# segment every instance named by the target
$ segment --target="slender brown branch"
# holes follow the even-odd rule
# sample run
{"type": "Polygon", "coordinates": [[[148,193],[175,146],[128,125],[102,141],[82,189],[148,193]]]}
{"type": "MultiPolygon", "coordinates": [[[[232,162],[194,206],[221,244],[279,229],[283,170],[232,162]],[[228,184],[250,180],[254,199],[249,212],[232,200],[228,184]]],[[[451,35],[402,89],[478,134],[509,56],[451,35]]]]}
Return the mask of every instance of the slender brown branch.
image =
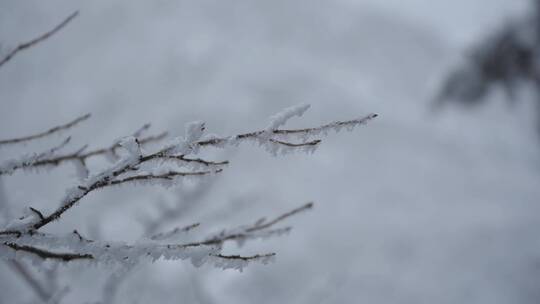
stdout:
{"type": "Polygon", "coordinates": [[[14,57],[17,53],[32,47],[37,44],[47,39],[59,31],[75,18],[80,12],[76,11],[70,15],[66,18],[59,24],[49,31],[36,38],[24,43],[19,44],[17,47],[10,52],[3,58],[0,61],[0,67],[6,63],[14,57]]]}
{"type": "Polygon", "coordinates": [[[20,245],[15,243],[9,242],[4,242],[4,246],[5,245],[17,251],[21,251],[34,254],[38,256],[43,259],[55,259],[64,261],[68,261],[84,259],[94,259],[94,256],[90,254],[63,253],[53,252],[35,247],[26,245],[20,245]]]}
{"type": "Polygon", "coordinates": [[[0,231],[0,235],[15,235],[17,238],[22,236],[22,232],[17,230],[3,230],[5,231],[0,231]]]}
{"type": "Polygon", "coordinates": [[[45,218],[44,217],[42,213],[38,210],[32,207],[29,207],[29,209],[37,215],[41,220],[45,218]]]}
{"type": "MultiPolygon", "coordinates": [[[[10,172],[21,169],[28,168],[37,168],[47,166],[57,166],[65,162],[74,161],[78,161],[85,165],[88,158],[109,154],[116,154],[116,150],[121,147],[119,144],[115,144],[107,148],[101,148],[83,153],[87,146],[87,144],[80,149],[72,153],[68,154],[39,159],[35,161],[31,162],[18,164],[18,165],[11,168],[10,172]]],[[[167,136],[167,131],[159,134],[146,137],[139,140],[139,143],[142,145],[161,140],[167,136]]],[[[183,161],[197,161],[199,160],[185,159],[183,161]]],[[[8,173],[0,170],[0,171],[0,175],[8,173]]],[[[199,162],[203,163],[203,159],[199,162]]]]}
{"type": "Polygon", "coordinates": [[[28,141],[45,137],[60,131],[68,129],[89,118],[90,118],[91,114],[86,114],[79,117],[65,124],[53,127],[46,131],[32,135],[27,136],[23,137],[3,140],[0,140],[0,145],[14,144],[28,141]]]}
{"type": "Polygon", "coordinates": [[[210,256],[218,257],[218,258],[234,260],[240,260],[247,261],[254,260],[262,258],[268,258],[272,257],[276,255],[276,253],[269,253],[265,254],[258,254],[251,256],[230,255],[216,254],[210,254],[210,256]]]}
{"type": "Polygon", "coordinates": [[[183,227],[177,227],[167,232],[159,233],[153,235],[149,237],[152,240],[161,240],[166,239],[180,232],[188,232],[197,227],[200,226],[200,223],[196,223],[183,227]]]}
{"type": "Polygon", "coordinates": [[[105,185],[98,187],[99,189],[108,185],[117,185],[130,182],[137,181],[144,181],[160,179],[168,180],[172,180],[176,177],[199,176],[222,172],[222,169],[218,169],[214,171],[183,172],[171,171],[166,173],[157,175],[151,174],[140,175],[132,176],[119,180],[115,180],[105,185]]]}
{"type": "Polygon", "coordinates": [[[307,142],[301,143],[293,143],[281,141],[280,140],[270,139],[271,142],[287,146],[292,147],[314,146],[315,146],[322,142],[319,139],[307,142]]]}
{"type": "Polygon", "coordinates": [[[229,161],[210,161],[199,158],[189,158],[184,155],[180,155],[176,156],[165,156],[162,158],[167,159],[173,159],[182,161],[187,162],[193,162],[201,164],[207,166],[216,166],[225,165],[229,164],[229,161]]]}
{"type": "Polygon", "coordinates": [[[313,202],[309,202],[309,203],[283,214],[268,222],[256,223],[253,227],[246,229],[246,232],[251,232],[268,228],[274,225],[279,222],[284,220],[287,218],[304,211],[310,209],[314,206],[313,202]]]}
{"type": "MultiPolygon", "coordinates": [[[[345,121],[340,121],[327,124],[319,127],[299,129],[277,129],[272,131],[272,134],[278,135],[297,134],[307,134],[311,133],[322,132],[332,129],[344,127],[354,126],[364,124],[379,116],[376,114],[370,114],[362,118],[345,121]]],[[[245,133],[230,137],[216,138],[200,141],[194,144],[200,146],[214,146],[222,144],[226,142],[231,139],[255,139],[267,132],[266,130],[254,131],[256,132],[245,133]]],[[[273,139],[277,143],[283,143],[273,139]]],[[[289,143],[282,142],[286,145],[291,144],[289,143]]],[[[317,143],[312,142],[313,145],[317,143]]]]}
{"type": "MultiPolygon", "coordinates": [[[[85,253],[59,253],[27,245],[21,245],[11,242],[4,242],[3,244],[8,247],[16,251],[20,251],[33,254],[43,259],[50,259],[59,260],[67,262],[75,260],[82,260],[95,259],[94,255],[85,253]]],[[[249,261],[254,260],[261,258],[267,258],[277,255],[274,253],[270,253],[266,254],[258,254],[251,256],[230,255],[216,254],[210,254],[208,255],[224,259],[237,260],[249,261]]],[[[163,247],[169,249],[176,249],[181,250],[186,248],[189,246],[179,245],[159,245],[155,247],[158,248],[163,247]]],[[[127,246],[127,248],[134,248],[131,246],[127,246]]]]}
{"type": "Polygon", "coordinates": [[[339,121],[330,123],[319,127],[299,129],[279,130],[274,130],[273,133],[276,134],[302,134],[309,133],[326,130],[338,127],[346,127],[352,125],[365,124],[374,118],[378,117],[378,114],[372,113],[362,118],[345,121],[339,121]]]}

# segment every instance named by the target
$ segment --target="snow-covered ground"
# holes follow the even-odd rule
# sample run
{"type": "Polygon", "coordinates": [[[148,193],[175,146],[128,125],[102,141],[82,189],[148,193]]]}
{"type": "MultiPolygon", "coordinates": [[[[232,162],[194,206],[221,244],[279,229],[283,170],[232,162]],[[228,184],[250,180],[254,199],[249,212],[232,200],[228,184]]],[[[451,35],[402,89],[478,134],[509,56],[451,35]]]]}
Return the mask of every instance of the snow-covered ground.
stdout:
{"type": "MultiPolygon", "coordinates": [[[[94,117],[74,132],[77,142],[102,146],[150,121],[156,131],[167,130],[176,135],[183,134],[183,123],[194,120],[206,120],[209,132],[225,135],[267,127],[270,115],[294,104],[308,103],[313,106],[302,118],[291,121],[292,126],[308,126],[357,117],[372,112],[381,115],[376,121],[353,132],[329,136],[315,154],[273,157],[256,147],[245,146],[212,154],[217,159],[229,158],[231,164],[201,203],[203,207],[181,222],[187,224],[199,221],[214,229],[252,221],[264,215],[274,215],[308,201],[315,201],[315,210],[290,220],[295,229],[287,236],[228,250],[249,253],[277,251],[277,261],[269,266],[253,265],[241,273],[207,268],[197,269],[183,262],[162,262],[144,266],[129,276],[116,297],[122,303],[386,303],[537,303],[540,253],[539,223],[540,173],[537,135],[534,131],[536,110],[524,91],[523,102],[512,108],[503,101],[504,95],[494,90],[490,104],[473,110],[450,107],[436,111],[429,105],[436,87],[464,47],[508,17],[523,10],[524,2],[504,1],[368,1],[201,1],[94,1],[75,4],[69,1],[0,3],[0,39],[8,46],[35,36],[77,8],[82,15],[54,38],[20,55],[0,70],[0,138],[23,135],[91,111],[94,117]]],[[[91,234],[98,219],[102,238],[134,240],[141,231],[139,218],[155,211],[152,202],[174,198],[173,190],[144,187],[122,187],[91,195],[51,230],[77,230],[91,234]]],[[[20,173],[1,179],[9,202],[51,210],[73,180],[74,169],[69,165],[39,174],[20,173]]],[[[107,269],[91,269],[80,275],[75,267],[62,270],[76,278],[65,302],[98,301],[107,269]]],[[[32,294],[3,265],[0,272],[0,302],[16,303],[31,299],[32,294]]],[[[0,151],[3,160],[18,152],[8,149],[0,151]]]]}

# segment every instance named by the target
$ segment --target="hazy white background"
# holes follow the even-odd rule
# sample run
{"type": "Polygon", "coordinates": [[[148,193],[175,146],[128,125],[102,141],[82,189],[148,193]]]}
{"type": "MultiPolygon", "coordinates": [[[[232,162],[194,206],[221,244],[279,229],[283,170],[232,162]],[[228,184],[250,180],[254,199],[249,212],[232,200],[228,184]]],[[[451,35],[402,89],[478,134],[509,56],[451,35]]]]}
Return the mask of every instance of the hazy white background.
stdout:
{"type": "MultiPolygon", "coordinates": [[[[329,137],[313,156],[299,155],[275,158],[252,146],[212,154],[217,159],[230,158],[231,164],[211,190],[200,209],[181,223],[201,221],[210,229],[225,227],[281,212],[313,199],[316,209],[290,221],[295,227],[291,235],[239,249],[231,246],[231,252],[278,252],[276,264],[251,267],[242,273],[207,268],[197,269],[181,261],[144,265],[123,284],[118,299],[120,303],[464,303],[537,303],[540,298],[540,229],[539,205],[540,158],[533,103],[526,89],[522,93],[523,103],[509,108],[501,91],[489,95],[494,101],[473,111],[452,106],[437,112],[429,104],[440,81],[468,46],[510,18],[526,11],[528,2],[495,0],[453,1],[436,0],[292,1],[20,1],[0,0],[0,43],[4,50],[47,30],[77,8],[82,14],[54,38],[20,55],[0,69],[0,138],[27,134],[91,111],[94,117],[75,131],[77,142],[99,147],[132,132],[145,122],[153,122],[155,131],[168,130],[174,135],[182,134],[184,122],[204,119],[210,132],[226,135],[265,127],[268,116],[292,104],[311,103],[313,108],[293,126],[309,126],[340,119],[350,119],[372,112],[381,114],[375,122],[356,131],[329,137]]],[[[124,187],[93,194],[50,230],[92,232],[98,222],[103,239],[134,240],[141,232],[138,218],[154,211],[153,203],[174,198],[174,190],[124,187]]],[[[37,174],[19,173],[2,179],[7,199],[18,208],[30,205],[49,211],[56,206],[65,189],[73,183],[74,168],[68,166],[37,174]]],[[[81,274],[75,265],[62,271],[74,283],[65,303],[99,300],[107,269],[90,269],[81,274]]],[[[27,303],[33,294],[3,265],[0,272],[0,303],[27,303]]],[[[1,149],[2,160],[19,153],[19,149],[1,149]]]]}

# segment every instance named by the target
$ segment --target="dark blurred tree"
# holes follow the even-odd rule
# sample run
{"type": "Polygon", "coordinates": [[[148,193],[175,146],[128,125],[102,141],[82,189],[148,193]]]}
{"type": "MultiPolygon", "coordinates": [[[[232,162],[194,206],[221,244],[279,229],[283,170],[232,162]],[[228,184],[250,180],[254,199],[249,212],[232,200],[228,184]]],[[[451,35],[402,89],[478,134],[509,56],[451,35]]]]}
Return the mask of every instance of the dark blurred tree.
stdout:
{"type": "MultiPolygon", "coordinates": [[[[540,0],[532,0],[530,14],[523,17],[510,20],[488,37],[473,47],[467,55],[466,63],[452,71],[443,83],[436,98],[436,105],[439,106],[448,102],[459,103],[468,106],[472,106],[484,103],[488,100],[487,95],[493,87],[499,86],[503,88],[507,95],[507,99],[510,103],[516,100],[516,91],[520,84],[527,83],[534,88],[538,100],[540,100],[540,0]]],[[[538,130],[540,134],[540,103],[538,109],[538,130]]]]}

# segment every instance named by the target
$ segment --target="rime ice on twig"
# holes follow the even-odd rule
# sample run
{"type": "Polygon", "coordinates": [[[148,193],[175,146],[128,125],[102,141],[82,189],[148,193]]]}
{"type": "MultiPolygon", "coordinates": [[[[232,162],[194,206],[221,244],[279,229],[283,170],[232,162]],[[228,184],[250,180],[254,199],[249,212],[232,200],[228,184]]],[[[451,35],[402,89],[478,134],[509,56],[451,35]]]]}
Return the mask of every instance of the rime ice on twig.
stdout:
{"type": "MultiPolygon", "coordinates": [[[[125,265],[133,265],[142,258],[159,259],[189,259],[196,267],[206,263],[212,263],[219,267],[241,269],[249,262],[268,263],[275,254],[261,254],[250,256],[226,255],[221,251],[225,242],[234,241],[241,245],[248,240],[282,235],[290,231],[290,227],[272,228],[278,223],[293,215],[311,208],[313,204],[309,203],[279,216],[271,220],[261,219],[252,224],[222,231],[199,241],[176,244],[161,244],[178,234],[193,229],[194,225],[157,234],[153,232],[151,237],[142,239],[133,245],[90,240],[83,237],[77,232],[64,236],[40,233],[39,229],[58,219],[90,193],[97,190],[117,185],[140,183],[160,184],[166,186],[174,185],[179,178],[211,176],[222,171],[227,162],[206,160],[196,157],[201,148],[209,146],[222,147],[230,145],[235,146],[243,142],[255,142],[273,154],[284,153],[297,150],[311,152],[321,143],[321,139],[312,139],[316,136],[325,135],[332,130],[337,132],[344,127],[351,130],[355,127],[366,123],[378,115],[374,114],[358,119],[336,122],[313,128],[297,129],[278,129],[294,116],[301,116],[309,108],[308,104],[289,108],[271,117],[271,122],[264,130],[220,138],[204,136],[205,122],[194,122],[187,125],[185,135],[171,139],[154,152],[146,153],[141,146],[146,140],[138,137],[150,127],[146,124],[132,135],[115,142],[111,147],[84,153],[85,147],[72,154],[61,156],[54,155],[62,145],[28,162],[28,166],[51,164],[58,164],[64,161],[80,161],[80,166],[87,170],[84,162],[88,156],[114,154],[114,162],[104,169],[93,174],[83,174],[79,185],[68,190],[58,209],[46,214],[31,207],[27,216],[5,227],[0,232],[0,257],[13,259],[20,255],[65,261],[84,260],[119,263],[125,265]],[[68,248],[68,252],[59,250],[68,248]]],[[[153,141],[157,137],[147,137],[146,141],[153,141]]]]}
{"type": "Polygon", "coordinates": [[[151,238],[149,239],[157,241],[169,239],[181,233],[186,233],[200,225],[200,223],[196,223],[183,227],[176,227],[169,231],[155,234],[149,237],[151,238]]]}
{"type": "Polygon", "coordinates": [[[11,175],[15,170],[25,168],[29,168],[33,167],[35,163],[54,157],[55,153],[64,147],[69,143],[71,138],[67,137],[63,142],[56,146],[46,151],[23,156],[19,158],[6,161],[0,164],[0,175],[4,175],[6,174],[11,175]]]}
{"type": "MultiPolygon", "coordinates": [[[[91,240],[84,237],[76,231],[65,236],[58,236],[44,233],[36,232],[19,236],[8,236],[2,241],[5,246],[16,252],[36,256],[42,259],[49,259],[67,262],[79,260],[101,261],[107,263],[116,263],[127,266],[136,264],[140,259],[148,258],[153,261],[160,259],[188,259],[197,267],[207,262],[223,269],[231,268],[241,270],[250,262],[257,262],[265,264],[272,260],[274,253],[249,256],[235,255],[226,255],[221,252],[224,241],[231,241],[242,242],[246,240],[264,237],[277,236],[289,231],[290,227],[281,228],[270,230],[269,228],[289,217],[311,208],[313,204],[309,203],[285,213],[269,221],[258,220],[255,224],[223,231],[202,241],[176,244],[163,244],[157,241],[165,241],[178,232],[187,232],[199,225],[195,224],[156,235],[150,238],[131,245],[119,242],[106,242],[91,240]],[[73,252],[57,252],[42,247],[66,248],[73,252]]],[[[4,257],[9,257],[9,253],[4,253],[4,257]]]]}
{"type": "Polygon", "coordinates": [[[300,207],[283,214],[268,222],[264,219],[259,220],[252,225],[242,226],[234,229],[224,230],[219,233],[212,236],[201,242],[194,242],[186,244],[190,246],[209,245],[215,245],[222,246],[223,243],[227,241],[235,241],[240,245],[242,245],[244,241],[249,239],[266,238],[273,236],[279,236],[288,232],[292,229],[289,227],[274,229],[267,229],[291,216],[312,208],[314,203],[310,202],[300,207]]]}
{"type": "Polygon", "coordinates": [[[59,31],[64,27],[78,15],[78,11],[76,11],[70,15],[59,24],[51,30],[43,34],[42,35],[27,42],[20,44],[0,60],[0,67],[11,59],[19,52],[27,49],[32,47],[37,44],[47,39],[59,31]]]}
{"type": "Polygon", "coordinates": [[[79,117],[63,125],[56,126],[46,131],[32,135],[26,136],[24,137],[8,139],[4,140],[0,140],[0,146],[2,145],[15,144],[29,141],[45,137],[56,133],[62,131],[69,129],[73,127],[79,123],[84,121],[90,118],[91,114],[86,114],[79,117]]]}
{"type": "MultiPolygon", "coordinates": [[[[98,156],[109,156],[110,160],[117,161],[119,157],[117,151],[121,147],[119,142],[116,142],[108,148],[101,148],[85,152],[88,146],[88,144],[71,153],[60,155],[51,155],[43,156],[38,159],[32,158],[33,161],[25,161],[25,159],[11,161],[7,161],[4,165],[0,165],[0,175],[6,174],[10,174],[19,169],[27,169],[57,166],[63,163],[70,162],[74,165],[79,179],[83,179],[89,176],[89,171],[86,165],[87,159],[98,156]]],[[[143,146],[150,143],[159,141],[166,137],[167,132],[162,133],[141,138],[137,138],[140,145],[143,146]]],[[[203,160],[197,159],[186,159],[180,158],[180,160],[187,162],[198,162],[203,163],[203,160]]]]}
{"type": "MultiPolygon", "coordinates": [[[[216,137],[196,142],[195,144],[202,147],[206,146],[223,147],[227,145],[237,145],[242,142],[247,141],[258,141],[260,145],[264,146],[266,150],[274,154],[283,154],[298,150],[308,152],[313,152],[316,147],[321,143],[320,139],[310,140],[308,139],[321,135],[327,136],[330,131],[340,132],[342,128],[352,131],[355,127],[366,124],[370,121],[378,116],[377,114],[370,114],[361,118],[351,120],[334,122],[317,127],[298,129],[275,129],[270,132],[268,128],[264,130],[240,134],[235,136],[223,137],[216,137]],[[303,141],[299,143],[293,143],[291,136],[303,141]]],[[[290,118],[290,115],[277,115],[281,118],[278,121],[280,125],[285,123],[285,118],[290,118]]],[[[286,111],[288,114],[293,113],[304,113],[296,108],[296,111],[286,111]]],[[[271,126],[278,124],[274,122],[271,126]]]]}
{"type": "Polygon", "coordinates": [[[287,108],[280,112],[271,116],[270,119],[270,123],[265,131],[268,133],[272,133],[273,131],[286,124],[288,120],[295,116],[300,117],[310,108],[310,104],[302,104],[287,108]]]}

